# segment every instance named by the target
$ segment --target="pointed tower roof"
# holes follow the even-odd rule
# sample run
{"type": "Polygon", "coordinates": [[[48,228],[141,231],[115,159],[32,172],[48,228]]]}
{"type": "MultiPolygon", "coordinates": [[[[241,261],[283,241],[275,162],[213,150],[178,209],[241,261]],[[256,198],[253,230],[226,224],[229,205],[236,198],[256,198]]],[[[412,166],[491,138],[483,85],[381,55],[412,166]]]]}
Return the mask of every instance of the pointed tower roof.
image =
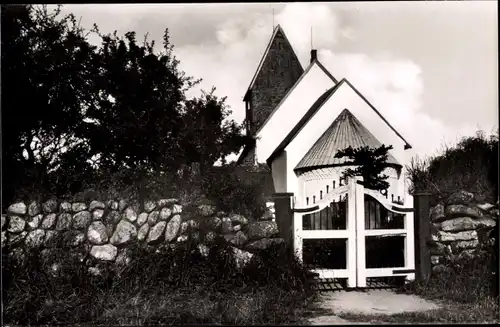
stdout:
{"type": "MultiPolygon", "coordinates": [[[[316,168],[342,165],[350,160],[346,158],[336,158],[334,157],[337,152],[348,147],[357,148],[367,146],[371,148],[379,148],[382,144],[348,109],[344,109],[329,127],[310,149],[296,166],[294,170],[302,170],[308,168],[316,168]]],[[[392,165],[400,165],[390,153],[387,162],[392,165]]]]}
{"type": "Polygon", "coordinates": [[[294,58],[298,63],[300,67],[301,73],[302,75],[303,69],[299,60],[283,30],[279,24],[274,28],[273,33],[264,53],[260,61],[257,69],[247,90],[244,97],[244,101],[246,101],[250,92],[254,85],[259,74],[260,73],[266,58],[269,55],[270,51],[274,44],[279,42],[278,39],[284,39],[286,44],[287,49],[294,58]]]}

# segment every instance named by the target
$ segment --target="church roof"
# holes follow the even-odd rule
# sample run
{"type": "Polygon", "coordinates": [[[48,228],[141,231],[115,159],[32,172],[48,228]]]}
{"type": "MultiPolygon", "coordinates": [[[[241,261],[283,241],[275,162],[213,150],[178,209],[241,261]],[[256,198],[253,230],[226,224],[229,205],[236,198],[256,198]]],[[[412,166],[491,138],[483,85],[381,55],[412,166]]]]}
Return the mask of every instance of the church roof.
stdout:
{"type": "MultiPolygon", "coordinates": [[[[351,160],[347,158],[336,158],[334,157],[337,152],[348,147],[357,148],[367,146],[371,148],[379,148],[382,144],[348,109],[344,109],[340,114],[295,167],[295,171],[307,168],[316,168],[341,165],[351,160]]],[[[388,159],[388,164],[400,165],[390,153],[388,159]]]]}
{"type": "Polygon", "coordinates": [[[367,103],[370,108],[375,111],[375,112],[394,132],[399,137],[405,142],[405,149],[409,149],[412,147],[387,120],[380,113],[348,80],[343,78],[338,84],[328,90],[317,99],[317,100],[306,113],[304,116],[284,139],[280,144],[273,152],[267,160],[268,166],[272,162],[274,158],[280,154],[303,128],[309,121],[318,111],[323,105],[344,83],[348,84],[361,99],[367,103]]]}
{"type": "Polygon", "coordinates": [[[278,42],[278,37],[276,36],[281,36],[285,41],[291,53],[297,61],[300,67],[301,72],[303,72],[303,69],[287,37],[280,25],[278,24],[274,30],[271,38],[261,59],[257,69],[247,90],[244,97],[245,102],[250,92],[251,91],[262,68],[265,60],[269,53],[272,47],[273,43],[278,42]]]}

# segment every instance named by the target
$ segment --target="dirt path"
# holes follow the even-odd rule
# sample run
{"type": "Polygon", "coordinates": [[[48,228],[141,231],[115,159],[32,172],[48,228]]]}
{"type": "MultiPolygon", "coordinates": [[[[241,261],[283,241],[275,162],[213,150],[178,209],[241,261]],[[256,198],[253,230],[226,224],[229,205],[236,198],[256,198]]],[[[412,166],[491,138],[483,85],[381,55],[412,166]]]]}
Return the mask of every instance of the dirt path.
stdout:
{"type": "Polygon", "coordinates": [[[309,322],[313,325],[355,324],[360,324],[355,322],[349,321],[336,316],[336,314],[343,313],[369,315],[391,315],[399,313],[423,311],[437,309],[440,307],[436,303],[430,302],[415,295],[407,294],[398,294],[390,290],[368,290],[364,291],[343,291],[331,292],[321,295],[321,301],[317,304],[322,313],[314,318],[310,318],[309,322]],[[331,311],[331,315],[327,313],[331,311]]]}

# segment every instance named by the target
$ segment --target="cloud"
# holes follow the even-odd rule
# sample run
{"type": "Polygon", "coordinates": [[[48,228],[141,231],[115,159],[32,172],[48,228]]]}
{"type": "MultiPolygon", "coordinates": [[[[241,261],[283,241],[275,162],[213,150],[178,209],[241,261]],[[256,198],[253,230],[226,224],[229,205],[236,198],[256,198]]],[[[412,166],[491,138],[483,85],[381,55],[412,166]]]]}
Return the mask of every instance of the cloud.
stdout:
{"type": "MultiPolygon", "coordinates": [[[[329,7],[323,4],[294,3],[285,6],[284,10],[275,16],[275,22],[282,26],[304,67],[308,64],[312,27],[314,48],[318,49],[318,58],[336,78],[348,78],[413,146],[412,154],[422,156],[431,155],[445,143],[452,144],[457,141],[459,135],[473,135],[478,126],[470,124],[459,126],[447,126],[446,123],[434,118],[422,110],[422,97],[425,87],[421,67],[408,58],[396,58],[389,51],[370,56],[363,53],[346,53],[338,50],[337,46],[340,38],[355,39],[356,29],[352,26],[341,26],[341,17],[329,7]]],[[[228,95],[228,103],[233,109],[232,118],[241,122],[244,117],[244,106],[242,99],[272,33],[272,16],[258,13],[238,18],[230,18],[218,26],[216,33],[218,43],[207,47],[190,46],[176,49],[182,66],[187,72],[205,78],[201,87],[208,89],[212,85],[216,85],[219,95],[228,95]]]]}

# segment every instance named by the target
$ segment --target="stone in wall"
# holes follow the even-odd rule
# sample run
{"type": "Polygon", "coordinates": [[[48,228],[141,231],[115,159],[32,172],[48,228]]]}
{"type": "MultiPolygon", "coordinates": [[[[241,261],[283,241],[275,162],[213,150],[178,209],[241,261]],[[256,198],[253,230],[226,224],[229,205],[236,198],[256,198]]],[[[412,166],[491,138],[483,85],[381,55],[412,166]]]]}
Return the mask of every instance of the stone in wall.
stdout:
{"type": "Polygon", "coordinates": [[[8,232],[13,233],[20,233],[24,231],[26,224],[25,220],[21,217],[13,215],[9,217],[9,226],[7,230],[8,232]]]}
{"type": "Polygon", "coordinates": [[[260,239],[264,238],[268,238],[278,234],[278,227],[276,223],[275,222],[267,221],[259,221],[249,224],[248,227],[247,234],[249,239],[252,240],[260,239]]]}
{"type": "Polygon", "coordinates": [[[159,216],[159,211],[152,211],[148,216],[148,218],[147,223],[151,226],[155,225],[158,220],[159,216]]]}
{"type": "Polygon", "coordinates": [[[244,246],[248,250],[264,250],[274,245],[281,244],[285,241],[284,240],[280,238],[273,238],[275,239],[267,238],[262,238],[262,239],[255,241],[252,242],[244,246]]]}
{"type": "Polygon", "coordinates": [[[448,205],[459,204],[468,204],[472,201],[474,200],[474,194],[463,190],[454,193],[448,197],[447,202],[448,205]]]}
{"type": "Polygon", "coordinates": [[[140,213],[137,219],[137,223],[140,227],[141,226],[147,222],[148,217],[148,213],[144,212],[140,213]]]}
{"type": "Polygon", "coordinates": [[[90,251],[91,256],[95,258],[96,259],[106,261],[112,261],[116,258],[118,250],[116,247],[110,244],[105,244],[107,245],[93,246],[91,249],[91,253],[90,251]]]}
{"type": "Polygon", "coordinates": [[[106,229],[106,227],[102,222],[98,221],[97,221],[95,222],[94,222],[89,226],[87,234],[87,238],[91,244],[96,245],[100,245],[104,244],[108,241],[108,237],[106,229]]]}
{"type": "Polygon", "coordinates": [[[449,205],[447,206],[445,211],[446,217],[469,217],[479,219],[487,217],[488,215],[477,207],[459,204],[454,204],[456,205],[449,205]]]}
{"type": "Polygon", "coordinates": [[[60,203],[60,211],[64,213],[68,213],[72,212],[72,204],[66,201],[60,203]]]}
{"type": "Polygon", "coordinates": [[[25,240],[26,245],[30,247],[39,247],[44,244],[43,243],[45,238],[45,231],[41,229],[38,229],[31,231],[27,236],[25,240]]]}
{"type": "Polygon", "coordinates": [[[126,245],[131,243],[137,236],[137,230],[135,226],[129,222],[125,220],[121,220],[118,224],[109,242],[114,245],[126,245]]]}
{"type": "Polygon", "coordinates": [[[181,220],[181,216],[179,215],[175,215],[167,224],[165,234],[165,240],[166,242],[170,242],[174,240],[177,236],[180,229],[181,220]]]}
{"type": "Polygon", "coordinates": [[[145,240],[148,235],[150,228],[149,224],[143,224],[140,228],[138,232],[137,238],[140,242],[141,241],[145,240]]]}
{"type": "Polygon", "coordinates": [[[56,230],[60,230],[58,231],[64,230],[68,230],[71,228],[72,222],[72,218],[71,214],[65,213],[61,214],[60,214],[57,220],[56,226],[56,230]]]}
{"type": "Polygon", "coordinates": [[[8,213],[14,215],[25,215],[27,211],[27,208],[25,204],[21,202],[20,203],[16,203],[9,206],[7,210],[8,213]]]}
{"type": "Polygon", "coordinates": [[[487,218],[473,219],[469,217],[459,217],[461,218],[456,218],[449,220],[443,221],[440,225],[440,230],[448,232],[456,232],[469,230],[473,230],[483,228],[492,228],[496,225],[496,221],[491,218],[487,218]]]}
{"type": "Polygon", "coordinates": [[[39,203],[35,201],[32,201],[28,207],[28,215],[31,216],[35,216],[40,214],[42,210],[41,211],[41,207],[39,203]]]}
{"type": "Polygon", "coordinates": [[[172,213],[172,211],[168,208],[165,207],[161,209],[159,213],[159,219],[162,221],[167,221],[170,217],[172,213]]]}
{"type": "Polygon", "coordinates": [[[56,224],[57,215],[55,213],[51,213],[51,214],[46,215],[42,221],[42,228],[47,229],[53,229],[56,224]]]}
{"type": "Polygon", "coordinates": [[[107,206],[103,203],[99,201],[94,200],[90,203],[89,207],[89,211],[93,211],[97,209],[99,209],[104,210],[106,207],[107,206]]]}
{"type": "Polygon", "coordinates": [[[43,218],[43,216],[42,214],[38,214],[38,215],[27,218],[26,221],[28,225],[29,229],[33,230],[39,227],[41,222],[43,218]]]}
{"type": "Polygon", "coordinates": [[[477,232],[475,230],[472,230],[468,231],[464,231],[456,233],[451,233],[440,231],[438,233],[439,240],[443,242],[458,241],[463,241],[474,240],[478,238],[477,232]]]}
{"type": "Polygon", "coordinates": [[[90,223],[92,219],[92,214],[88,211],[80,211],[74,215],[72,219],[73,227],[75,229],[85,229],[90,223]]]}
{"type": "Polygon", "coordinates": [[[147,244],[151,245],[155,245],[160,243],[164,241],[164,235],[165,237],[164,231],[167,223],[165,221],[161,221],[152,227],[149,232],[147,239],[147,244]]]}
{"type": "Polygon", "coordinates": [[[56,212],[57,206],[57,201],[53,199],[49,199],[51,200],[48,200],[43,203],[42,204],[42,208],[43,212],[47,214],[56,212]]]}
{"type": "Polygon", "coordinates": [[[77,202],[72,204],[72,211],[75,213],[77,213],[81,211],[87,210],[87,206],[86,204],[81,202],[77,202]]]}

